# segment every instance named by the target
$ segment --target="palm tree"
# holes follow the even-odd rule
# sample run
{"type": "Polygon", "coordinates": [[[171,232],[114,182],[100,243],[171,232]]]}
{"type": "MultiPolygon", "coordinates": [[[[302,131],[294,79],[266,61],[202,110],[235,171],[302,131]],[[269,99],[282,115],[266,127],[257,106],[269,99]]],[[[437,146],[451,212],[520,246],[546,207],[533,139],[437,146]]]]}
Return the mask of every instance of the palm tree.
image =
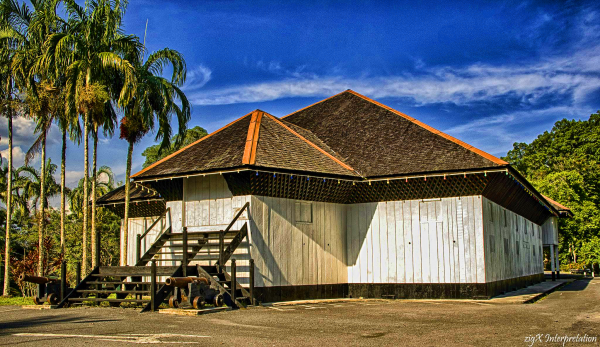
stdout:
{"type": "Polygon", "coordinates": [[[126,255],[128,229],[130,180],[132,156],[134,144],[140,140],[146,133],[155,127],[155,123],[158,122],[158,127],[156,139],[161,141],[161,150],[169,148],[172,131],[170,121],[172,114],[177,117],[179,128],[179,140],[183,141],[191,112],[191,108],[186,96],[179,88],[185,82],[186,74],[186,65],[183,56],[177,51],[166,48],[150,55],[146,61],[135,60],[136,76],[138,85],[134,98],[125,108],[125,115],[121,123],[121,138],[128,140],[128,146],[125,185],[125,207],[123,229],[121,236],[121,244],[120,265],[126,265],[127,253],[126,255]],[[161,76],[166,65],[172,65],[172,76],[170,80],[161,76]]]}
{"type": "Polygon", "coordinates": [[[22,194],[26,195],[31,208],[38,209],[49,205],[49,199],[59,194],[60,194],[60,186],[55,180],[54,175],[57,169],[57,165],[51,162],[48,158],[44,166],[45,170],[43,175],[33,167],[27,166],[20,167],[15,170],[16,182],[16,186],[15,188],[23,190],[22,194]],[[42,182],[44,182],[44,188],[42,191],[42,182]]]}
{"type": "MultiPolygon", "coordinates": [[[[93,196],[93,201],[114,189],[116,185],[114,175],[109,166],[102,166],[97,170],[96,187],[96,196],[93,196]]],[[[83,192],[85,183],[83,178],[78,182],[78,186],[70,191],[68,198],[69,198],[70,208],[72,212],[79,216],[83,215],[84,196],[83,192]]],[[[89,185],[88,189],[90,189],[94,182],[88,182],[89,185]]]]}
{"type": "MultiPolygon", "coordinates": [[[[101,83],[113,76],[120,76],[124,81],[117,102],[122,106],[128,104],[136,86],[133,66],[122,55],[137,56],[141,51],[141,46],[136,36],[122,34],[121,24],[126,4],[121,0],[100,0],[86,3],[86,7],[79,6],[74,0],[64,0],[65,8],[69,16],[68,25],[65,31],[51,34],[45,44],[45,51],[42,61],[45,67],[55,65],[58,70],[66,71],[66,113],[76,112],[83,115],[84,169],[84,201],[88,201],[89,161],[89,148],[88,137],[90,130],[90,116],[95,112],[101,112],[107,100],[104,95],[108,88],[101,83]]],[[[87,241],[88,207],[86,202],[83,212],[83,271],[87,274],[87,241]]]]}
{"type": "MultiPolygon", "coordinates": [[[[54,118],[64,109],[61,101],[52,82],[48,80],[49,75],[39,64],[44,42],[49,34],[58,30],[64,26],[57,16],[55,0],[37,0],[31,2],[33,9],[32,13],[24,3],[20,8],[21,11],[28,14],[22,22],[21,26],[15,29],[12,34],[15,39],[20,39],[21,44],[15,52],[14,59],[14,72],[20,82],[20,89],[27,92],[27,103],[29,114],[36,120],[36,132],[41,134],[27,153],[25,162],[26,166],[37,152],[41,152],[41,172],[45,172],[46,156],[46,143],[47,135],[54,118]]],[[[39,238],[39,251],[38,272],[41,276],[43,269],[45,222],[45,178],[42,174],[40,184],[41,201],[38,232],[39,238]]]]}
{"type": "Polygon", "coordinates": [[[92,169],[92,182],[95,183],[91,185],[92,204],[91,211],[91,232],[92,268],[96,268],[100,255],[96,248],[99,247],[100,236],[96,230],[96,192],[98,179],[97,164],[97,151],[98,143],[99,127],[102,127],[105,136],[112,136],[117,125],[117,116],[110,102],[106,102],[105,107],[103,112],[93,114],[92,119],[93,128],[92,132],[93,144],[92,169]]]}
{"type": "MultiPolygon", "coordinates": [[[[16,2],[9,0],[2,0],[0,3],[0,40],[1,78],[0,85],[2,97],[2,112],[7,115],[8,123],[8,165],[9,171],[12,171],[13,164],[12,145],[12,139],[13,101],[14,86],[13,69],[13,62],[17,49],[24,43],[24,36],[20,30],[29,21],[29,11],[25,8],[20,8],[16,2]]],[[[3,295],[9,295],[10,279],[10,225],[12,214],[12,205],[13,199],[9,198],[6,204],[6,212],[7,216],[6,221],[5,256],[5,266],[3,295]]],[[[12,177],[14,176],[9,174],[7,178],[7,196],[11,196],[12,188],[12,177]]]]}
{"type": "Polygon", "coordinates": [[[79,145],[79,141],[81,134],[81,130],[76,115],[70,115],[64,112],[58,116],[57,121],[58,126],[61,131],[62,140],[61,153],[61,178],[60,217],[60,236],[61,254],[64,259],[65,251],[65,232],[66,210],[66,206],[65,202],[68,188],[66,186],[66,160],[67,134],[72,141],[76,141],[79,145]]]}

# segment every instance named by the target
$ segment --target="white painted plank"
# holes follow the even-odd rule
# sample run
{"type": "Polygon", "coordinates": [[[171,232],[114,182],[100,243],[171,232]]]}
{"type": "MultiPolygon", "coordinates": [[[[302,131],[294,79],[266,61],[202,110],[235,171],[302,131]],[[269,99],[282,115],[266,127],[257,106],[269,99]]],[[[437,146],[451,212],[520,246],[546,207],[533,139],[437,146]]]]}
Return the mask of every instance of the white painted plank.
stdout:
{"type": "Polygon", "coordinates": [[[414,283],[423,283],[423,279],[422,258],[421,248],[420,213],[419,204],[421,203],[417,200],[412,200],[410,208],[411,208],[411,223],[412,235],[413,255],[413,259],[414,283]]]}
{"type": "Polygon", "coordinates": [[[394,203],[395,223],[396,245],[396,283],[406,283],[405,264],[405,248],[404,233],[403,210],[403,202],[398,201],[394,203]]]}
{"type": "Polygon", "coordinates": [[[428,204],[420,201],[419,206],[420,239],[421,264],[422,278],[422,283],[431,283],[430,249],[429,231],[428,214],[428,204]]]}
{"type": "Polygon", "coordinates": [[[372,206],[374,213],[372,220],[372,235],[373,265],[373,283],[381,283],[381,244],[379,220],[379,208],[377,203],[373,203],[372,206]]]}
{"type": "Polygon", "coordinates": [[[411,205],[411,201],[402,201],[403,217],[404,236],[405,262],[405,283],[415,283],[414,268],[415,268],[413,246],[414,248],[412,232],[411,205]]]}
{"type": "Polygon", "coordinates": [[[371,283],[372,275],[371,269],[368,267],[372,265],[369,259],[370,250],[369,249],[371,236],[369,232],[370,218],[370,211],[367,204],[357,204],[358,212],[352,217],[358,227],[358,250],[360,273],[360,277],[357,277],[355,283],[371,283]]]}
{"type": "Polygon", "coordinates": [[[380,245],[380,265],[381,263],[380,271],[381,275],[380,279],[380,283],[389,283],[389,266],[388,243],[387,218],[387,210],[385,201],[378,203],[379,229],[380,245]]]}
{"type": "Polygon", "coordinates": [[[388,243],[387,247],[388,251],[388,283],[397,283],[397,257],[396,232],[395,209],[395,202],[386,202],[387,214],[387,225],[388,243]]]}
{"type": "Polygon", "coordinates": [[[373,239],[373,232],[372,221],[374,218],[376,208],[376,204],[371,203],[367,203],[365,206],[366,215],[365,220],[367,228],[366,242],[367,256],[367,283],[374,283],[374,272],[373,239]]]}

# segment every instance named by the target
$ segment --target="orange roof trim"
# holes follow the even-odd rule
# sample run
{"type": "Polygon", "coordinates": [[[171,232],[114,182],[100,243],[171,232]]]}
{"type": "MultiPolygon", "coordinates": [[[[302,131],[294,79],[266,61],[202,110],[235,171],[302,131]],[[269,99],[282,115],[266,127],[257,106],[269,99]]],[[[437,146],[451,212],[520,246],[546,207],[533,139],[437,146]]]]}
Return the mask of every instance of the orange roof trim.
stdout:
{"type": "Polygon", "coordinates": [[[546,196],[544,195],[542,195],[548,202],[556,207],[558,207],[559,210],[569,211],[571,210],[567,207],[546,196]]]}
{"type": "Polygon", "coordinates": [[[173,153],[162,159],[154,163],[131,176],[132,179],[143,173],[151,169],[173,157],[189,148],[214,135],[236,123],[241,120],[253,114],[253,112],[239,118],[217,130],[186,146],[173,153]]]}
{"type": "Polygon", "coordinates": [[[315,144],[305,138],[273,116],[267,113],[265,113],[265,115],[273,120],[299,138],[328,157],[337,163],[341,166],[348,170],[356,172],[353,168],[336,158],[315,144]]]}
{"type": "Polygon", "coordinates": [[[242,163],[252,165],[256,162],[256,150],[258,142],[260,126],[263,114],[265,114],[264,112],[259,110],[255,110],[252,114],[252,116],[249,127],[248,132],[242,163]]]}

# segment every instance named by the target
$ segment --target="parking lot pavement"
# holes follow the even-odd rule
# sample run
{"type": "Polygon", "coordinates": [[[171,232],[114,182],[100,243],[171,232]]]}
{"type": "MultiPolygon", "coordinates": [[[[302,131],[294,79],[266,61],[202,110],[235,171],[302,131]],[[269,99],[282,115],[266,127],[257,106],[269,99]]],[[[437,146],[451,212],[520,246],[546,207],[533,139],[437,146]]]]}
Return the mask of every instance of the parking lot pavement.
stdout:
{"type": "MultiPolygon", "coordinates": [[[[206,345],[294,346],[305,345],[333,346],[362,345],[428,346],[433,345],[456,346],[530,346],[532,338],[536,338],[536,345],[563,345],[537,342],[537,335],[543,342],[547,335],[600,337],[600,279],[584,279],[567,285],[534,304],[493,304],[480,301],[356,300],[345,302],[314,302],[295,305],[272,306],[216,313],[197,317],[176,316],[153,313],[141,314],[137,310],[114,308],[80,308],[53,310],[25,310],[19,307],[0,306],[0,345],[21,346],[115,346],[147,343],[169,345],[189,344],[206,345]]],[[[565,346],[588,345],[597,347],[597,343],[566,343],[565,346]]]]}

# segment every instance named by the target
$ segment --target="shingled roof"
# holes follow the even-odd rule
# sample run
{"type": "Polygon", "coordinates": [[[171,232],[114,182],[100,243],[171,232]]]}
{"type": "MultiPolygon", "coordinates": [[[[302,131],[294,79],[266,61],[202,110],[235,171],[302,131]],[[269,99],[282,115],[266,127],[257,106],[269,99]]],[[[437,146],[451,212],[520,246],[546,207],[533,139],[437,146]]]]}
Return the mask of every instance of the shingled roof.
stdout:
{"type": "MultiPolygon", "coordinates": [[[[132,184],[130,188],[130,199],[132,202],[139,201],[146,201],[156,199],[162,200],[160,194],[154,190],[134,184],[132,184]]],[[[125,186],[123,185],[111,191],[97,199],[95,203],[100,206],[123,202],[125,198],[125,186]]]]}
{"type": "Polygon", "coordinates": [[[573,217],[573,214],[571,210],[567,207],[544,195],[542,195],[547,202],[551,204],[553,208],[557,210],[561,215],[568,217],[573,217]]]}
{"type": "Polygon", "coordinates": [[[429,126],[415,119],[366,97],[351,90],[348,90],[293,113],[281,119],[310,131],[341,156],[342,160],[366,177],[376,177],[433,172],[468,170],[504,166],[508,163],[429,126]]]}
{"type": "Polygon", "coordinates": [[[508,163],[448,135],[404,114],[350,90],[341,93],[279,119],[260,110],[254,111],[131,176],[135,179],[168,177],[196,173],[247,168],[263,168],[344,176],[369,178],[386,176],[494,168],[508,165],[508,163]]]}
{"type": "Polygon", "coordinates": [[[318,138],[308,130],[299,128],[295,125],[282,121],[271,115],[260,110],[256,110],[161,160],[132,176],[134,178],[163,177],[204,172],[251,167],[310,172],[340,176],[359,176],[353,168],[341,161],[339,156],[318,138]]]}

